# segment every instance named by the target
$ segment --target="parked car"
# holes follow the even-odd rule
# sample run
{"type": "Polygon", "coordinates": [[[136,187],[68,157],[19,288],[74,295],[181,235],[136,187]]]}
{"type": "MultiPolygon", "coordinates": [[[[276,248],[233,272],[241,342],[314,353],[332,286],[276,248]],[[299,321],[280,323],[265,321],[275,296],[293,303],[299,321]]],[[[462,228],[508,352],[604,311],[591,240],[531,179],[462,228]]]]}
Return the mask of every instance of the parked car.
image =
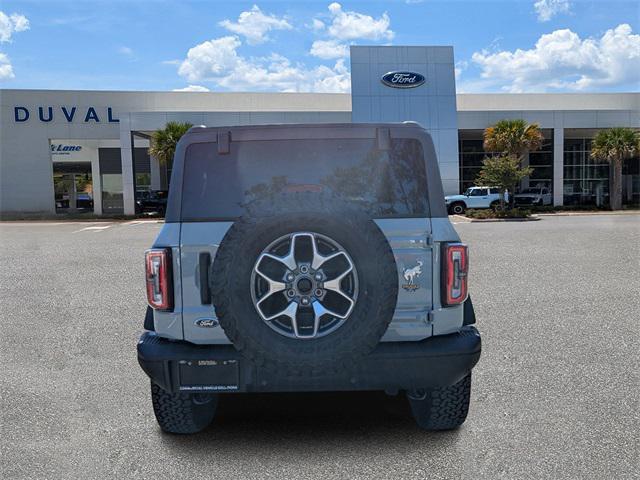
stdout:
{"type": "MultiPolygon", "coordinates": [[[[468,188],[462,195],[449,195],[445,197],[445,201],[449,214],[462,214],[468,209],[486,209],[491,208],[495,209],[499,207],[500,203],[500,190],[495,187],[489,187],[476,186],[468,188]]],[[[508,191],[505,195],[505,202],[508,202],[508,191]]]]}
{"type": "Polygon", "coordinates": [[[520,192],[514,195],[514,201],[516,205],[536,205],[534,206],[552,205],[552,195],[548,188],[544,187],[525,188],[520,192]]]}
{"type": "Polygon", "coordinates": [[[160,429],[170,433],[196,433],[213,421],[219,396],[232,393],[372,390],[406,394],[417,425],[428,430],[455,429],[465,421],[469,406],[472,369],[480,358],[481,342],[467,289],[469,258],[467,249],[448,220],[435,150],[430,135],[416,124],[327,124],[191,128],[177,144],[164,225],[145,259],[148,308],[143,333],[137,345],[139,363],[151,380],[151,402],[160,429]]]}
{"type": "Polygon", "coordinates": [[[78,209],[93,209],[93,199],[90,193],[84,192],[78,192],[76,198],[76,205],[78,209]]]}
{"type": "Polygon", "coordinates": [[[165,215],[168,191],[159,190],[152,190],[150,191],[138,191],[136,194],[136,213],[153,212],[161,216],[165,215]]]}
{"type": "MultiPolygon", "coordinates": [[[[76,195],[76,208],[79,210],[92,210],[94,205],[92,195],[86,192],[78,192],[76,195]]],[[[55,203],[57,209],[66,209],[70,208],[70,195],[67,193],[55,194],[55,203]]]]}

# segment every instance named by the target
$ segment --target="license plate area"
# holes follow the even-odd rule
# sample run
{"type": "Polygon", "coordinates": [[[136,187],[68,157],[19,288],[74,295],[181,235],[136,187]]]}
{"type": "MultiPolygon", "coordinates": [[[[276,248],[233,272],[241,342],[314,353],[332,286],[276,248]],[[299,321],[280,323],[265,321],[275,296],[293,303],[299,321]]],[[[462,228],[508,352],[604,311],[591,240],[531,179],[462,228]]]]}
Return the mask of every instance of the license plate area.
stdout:
{"type": "Polygon", "coordinates": [[[178,362],[178,373],[179,387],[180,391],[234,391],[238,390],[239,376],[239,365],[237,360],[182,360],[178,362]]]}

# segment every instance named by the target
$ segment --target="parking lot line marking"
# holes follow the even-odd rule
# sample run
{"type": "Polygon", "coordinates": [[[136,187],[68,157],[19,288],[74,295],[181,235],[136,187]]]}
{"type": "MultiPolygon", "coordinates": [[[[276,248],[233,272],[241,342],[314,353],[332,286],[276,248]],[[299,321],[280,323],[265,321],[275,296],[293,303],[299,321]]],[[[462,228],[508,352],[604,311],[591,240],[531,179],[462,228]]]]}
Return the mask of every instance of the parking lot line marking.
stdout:
{"type": "Polygon", "coordinates": [[[83,228],[73,232],[71,233],[77,233],[85,231],[94,231],[94,233],[110,228],[112,225],[108,224],[110,225],[100,226],[91,226],[83,228]]]}
{"type": "Polygon", "coordinates": [[[135,226],[145,224],[154,224],[161,223],[161,220],[135,220],[128,222],[124,223],[125,226],[135,226]]]}
{"type": "Polygon", "coordinates": [[[95,222],[79,222],[67,221],[61,222],[39,221],[30,221],[26,222],[10,221],[0,221],[0,228],[7,226],[21,226],[19,227],[27,226],[38,226],[36,227],[45,226],[49,226],[72,225],[84,225],[93,223],[95,222]]]}

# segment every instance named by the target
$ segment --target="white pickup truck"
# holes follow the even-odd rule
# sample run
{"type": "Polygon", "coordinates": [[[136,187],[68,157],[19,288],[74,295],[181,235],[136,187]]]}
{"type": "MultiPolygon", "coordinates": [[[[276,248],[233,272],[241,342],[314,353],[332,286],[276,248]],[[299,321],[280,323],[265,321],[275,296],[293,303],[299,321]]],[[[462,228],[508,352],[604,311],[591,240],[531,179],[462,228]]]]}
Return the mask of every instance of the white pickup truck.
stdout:
{"type": "Polygon", "coordinates": [[[548,188],[544,187],[530,187],[532,188],[527,188],[514,195],[514,200],[516,205],[534,205],[541,206],[552,205],[552,195],[548,188]]]}
{"type": "MultiPolygon", "coordinates": [[[[463,194],[445,196],[445,202],[449,214],[463,214],[468,209],[480,209],[497,208],[500,204],[500,190],[495,187],[487,187],[477,186],[468,188],[463,194]]],[[[505,202],[508,202],[508,191],[505,195],[505,202]]]]}

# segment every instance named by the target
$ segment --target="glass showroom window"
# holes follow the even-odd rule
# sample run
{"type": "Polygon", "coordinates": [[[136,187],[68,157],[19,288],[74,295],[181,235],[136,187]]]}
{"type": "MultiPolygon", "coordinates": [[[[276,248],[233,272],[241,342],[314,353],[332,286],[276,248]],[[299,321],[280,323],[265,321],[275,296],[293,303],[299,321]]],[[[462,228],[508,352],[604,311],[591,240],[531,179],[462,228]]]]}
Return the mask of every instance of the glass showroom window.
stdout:
{"type": "MultiPolygon", "coordinates": [[[[496,152],[485,152],[483,146],[482,131],[465,131],[459,140],[460,176],[460,191],[463,192],[468,188],[475,185],[475,179],[479,173],[482,167],[482,163],[485,157],[494,155],[496,152]]],[[[553,191],[553,139],[552,130],[543,131],[545,138],[544,142],[540,150],[529,154],[529,165],[534,169],[529,181],[529,186],[533,187],[540,186],[548,187],[551,192],[553,191]]]]}
{"type": "Polygon", "coordinates": [[[136,192],[145,192],[151,190],[151,170],[150,159],[147,148],[135,148],[133,152],[135,167],[135,176],[136,192]]]}
{"type": "Polygon", "coordinates": [[[564,205],[595,205],[599,206],[608,204],[609,186],[609,166],[607,162],[590,159],[591,139],[583,138],[576,139],[565,139],[564,146],[564,205]]]}
{"type": "Polygon", "coordinates": [[[622,201],[624,205],[630,205],[636,207],[640,206],[640,156],[624,162],[622,172],[622,181],[623,199],[622,201]]]}
{"type": "Polygon", "coordinates": [[[487,154],[483,149],[483,141],[481,137],[482,133],[480,131],[480,139],[461,138],[459,142],[460,188],[460,192],[464,192],[468,188],[475,185],[475,180],[481,169],[483,160],[487,154]]]}
{"type": "Polygon", "coordinates": [[[552,194],[553,191],[553,131],[544,131],[544,141],[542,147],[537,151],[529,153],[529,166],[533,168],[533,172],[529,178],[529,187],[547,187],[552,194]]]}
{"type": "Polygon", "coordinates": [[[122,174],[101,174],[102,192],[103,212],[106,214],[121,214],[124,212],[123,197],[123,191],[122,174]]]}

